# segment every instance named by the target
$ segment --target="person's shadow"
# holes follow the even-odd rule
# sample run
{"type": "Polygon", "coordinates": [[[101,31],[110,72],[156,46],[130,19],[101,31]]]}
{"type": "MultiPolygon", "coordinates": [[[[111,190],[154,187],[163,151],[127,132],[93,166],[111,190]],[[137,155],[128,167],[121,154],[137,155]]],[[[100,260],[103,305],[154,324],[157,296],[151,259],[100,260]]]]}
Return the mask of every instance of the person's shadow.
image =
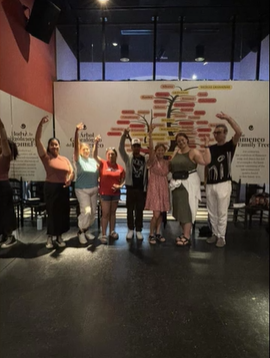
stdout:
{"type": "Polygon", "coordinates": [[[67,240],[65,240],[66,246],[62,248],[57,246],[54,240],[54,249],[47,249],[45,242],[41,243],[24,243],[17,239],[17,243],[12,246],[8,248],[1,248],[0,253],[0,259],[15,258],[20,258],[29,259],[38,257],[46,255],[50,255],[52,257],[57,257],[60,253],[69,248],[85,249],[93,253],[100,244],[97,239],[84,245],[81,245],[78,241],[77,235],[67,240]]]}
{"type": "Polygon", "coordinates": [[[45,247],[45,243],[32,243],[26,244],[18,240],[16,244],[8,248],[1,248],[0,253],[0,259],[3,258],[26,258],[24,259],[31,258],[35,258],[41,256],[49,254],[49,250],[45,247]]]}

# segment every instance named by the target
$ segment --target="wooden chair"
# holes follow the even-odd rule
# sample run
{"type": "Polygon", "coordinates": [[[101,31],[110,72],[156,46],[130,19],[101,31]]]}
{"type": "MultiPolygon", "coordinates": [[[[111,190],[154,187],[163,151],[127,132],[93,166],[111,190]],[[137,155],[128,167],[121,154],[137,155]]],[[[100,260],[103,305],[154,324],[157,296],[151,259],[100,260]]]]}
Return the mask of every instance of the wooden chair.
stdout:
{"type": "Polygon", "coordinates": [[[258,220],[260,225],[262,225],[263,219],[267,220],[269,225],[269,195],[265,193],[265,184],[261,185],[253,184],[246,184],[245,203],[246,205],[244,209],[245,213],[245,227],[247,227],[251,228],[253,220],[258,220]],[[268,205],[263,205],[259,202],[255,204],[251,202],[252,197],[260,195],[260,194],[268,196],[268,205]]]}
{"type": "Polygon", "coordinates": [[[41,215],[43,213],[46,217],[46,206],[44,198],[44,181],[29,181],[31,182],[26,182],[24,186],[23,205],[24,208],[30,208],[31,212],[31,220],[32,222],[37,219],[37,215],[41,215]]]}

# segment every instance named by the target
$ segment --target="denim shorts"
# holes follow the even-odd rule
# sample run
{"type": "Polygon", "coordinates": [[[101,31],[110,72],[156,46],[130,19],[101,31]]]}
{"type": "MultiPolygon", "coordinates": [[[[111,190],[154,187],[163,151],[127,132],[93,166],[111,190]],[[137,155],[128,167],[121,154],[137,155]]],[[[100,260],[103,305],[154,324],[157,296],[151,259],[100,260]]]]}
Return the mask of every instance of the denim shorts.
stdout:
{"type": "Polygon", "coordinates": [[[100,199],[103,201],[119,201],[120,199],[120,194],[116,194],[118,195],[100,195],[100,199]]]}

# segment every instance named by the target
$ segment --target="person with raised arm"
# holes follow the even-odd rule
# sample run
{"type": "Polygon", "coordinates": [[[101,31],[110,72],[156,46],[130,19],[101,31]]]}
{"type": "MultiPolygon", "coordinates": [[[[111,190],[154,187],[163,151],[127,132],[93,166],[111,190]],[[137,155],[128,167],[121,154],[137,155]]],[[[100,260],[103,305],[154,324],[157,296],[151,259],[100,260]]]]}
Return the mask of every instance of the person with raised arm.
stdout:
{"type": "Polygon", "coordinates": [[[46,205],[47,219],[47,235],[48,235],[46,247],[51,250],[54,246],[53,237],[56,236],[56,240],[55,243],[61,248],[67,246],[62,237],[62,234],[66,232],[70,229],[70,208],[69,199],[70,195],[69,191],[69,187],[74,178],[74,172],[69,159],[59,154],[60,150],[60,143],[58,139],[54,137],[50,138],[46,150],[41,140],[43,124],[44,126],[49,120],[48,116],[46,116],[41,119],[36,131],[35,140],[38,154],[42,162],[46,172],[46,178],[44,186],[44,196],[46,205]]]}
{"type": "Polygon", "coordinates": [[[17,242],[13,233],[17,228],[16,217],[14,209],[13,200],[13,192],[9,180],[9,176],[10,164],[12,160],[16,160],[18,154],[18,150],[16,144],[12,140],[8,139],[4,125],[0,117],[0,222],[1,248],[8,248],[12,246],[17,242]]]}
{"type": "Polygon", "coordinates": [[[78,234],[79,242],[83,245],[87,243],[87,240],[94,240],[95,236],[89,232],[87,232],[95,220],[97,207],[98,191],[98,172],[99,174],[97,163],[95,159],[90,157],[90,148],[88,144],[80,141],[79,136],[79,131],[84,129],[84,123],[80,123],[76,126],[74,142],[74,159],[76,170],[75,192],[80,206],[80,214],[78,218],[78,224],[79,230],[78,234]]]}
{"type": "Polygon", "coordinates": [[[127,241],[133,238],[135,228],[137,240],[143,240],[142,230],[143,228],[143,212],[146,198],[147,178],[147,168],[146,163],[147,159],[141,152],[141,143],[140,139],[136,138],[131,139],[129,133],[131,129],[127,128],[122,133],[119,145],[119,152],[121,157],[125,164],[126,172],[126,188],[127,192],[126,196],[127,216],[127,221],[128,231],[126,237],[127,241]],[[126,139],[130,139],[132,152],[128,154],[125,148],[125,143],[126,139]]]}
{"type": "Polygon", "coordinates": [[[168,180],[167,176],[169,172],[169,161],[164,158],[166,152],[166,148],[164,144],[158,142],[154,149],[153,144],[152,135],[153,129],[152,124],[149,129],[149,158],[147,162],[148,174],[149,172],[147,191],[146,199],[145,210],[149,210],[153,211],[153,215],[151,219],[150,226],[149,243],[153,245],[157,242],[165,242],[165,238],[160,231],[162,220],[162,213],[170,211],[170,202],[168,180]]]}
{"type": "Polygon", "coordinates": [[[197,149],[193,149],[189,147],[189,137],[184,133],[179,132],[176,136],[176,149],[170,162],[170,170],[172,174],[172,178],[169,185],[172,192],[172,215],[179,223],[182,229],[182,233],[174,240],[177,246],[183,247],[191,244],[190,235],[191,237],[192,224],[195,221],[198,208],[198,203],[201,198],[200,185],[200,178],[197,172],[197,166],[198,164],[206,166],[210,162],[211,158],[208,145],[209,139],[206,135],[205,140],[205,150],[203,154],[197,149]]]}
{"type": "Polygon", "coordinates": [[[94,141],[93,156],[99,165],[99,172],[100,176],[99,189],[102,213],[101,222],[102,233],[99,237],[99,239],[102,244],[106,244],[108,242],[107,229],[109,223],[109,233],[110,238],[114,239],[118,239],[119,235],[115,232],[116,216],[116,212],[121,193],[120,190],[123,186],[125,182],[125,171],[121,165],[117,164],[117,152],[114,147],[110,147],[106,149],[106,161],[98,156],[98,146],[101,139],[100,135],[96,136],[94,141]]]}
{"type": "Polygon", "coordinates": [[[209,148],[211,155],[211,161],[206,169],[206,195],[207,205],[212,232],[212,236],[205,241],[210,244],[216,244],[217,247],[222,248],[226,245],[225,235],[226,235],[228,212],[232,188],[231,179],[231,166],[237,144],[242,134],[241,129],[234,119],[224,112],[220,112],[215,116],[220,119],[227,122],[234,131],[233,137],[228,141],[226,141],[228,130],[227,126],[223,123],[217,124],[213,132],[216,144],[210,146],[209,148]]]}

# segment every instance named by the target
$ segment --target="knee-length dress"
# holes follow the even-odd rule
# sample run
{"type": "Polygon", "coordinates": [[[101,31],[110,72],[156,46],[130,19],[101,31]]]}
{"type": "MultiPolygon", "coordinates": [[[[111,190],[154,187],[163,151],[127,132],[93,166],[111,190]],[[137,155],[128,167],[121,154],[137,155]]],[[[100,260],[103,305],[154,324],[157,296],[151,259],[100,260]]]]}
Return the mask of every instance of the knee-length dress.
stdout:
{"type": "MultiPolygon", "coordinates": [[[[193,172],[195,173],[190,174],[188,179],[182,180],[181,185],[177,187],[172,190],[172,215],[179,223],[183,224],[190,223],[194,222],[200,198],[200,179],[197,172],[193,172]]],[[[189,157],[189,152],[181,154],[177,153],[171,161],[171,170],[172,174],[177,171],[193,171],[197,168],[197,164],[192,161],[189,157]]]]}
{"type": "Polygon", "coordinates": [[[170,205],[169,192],[168,181],[167,176],[169,172],[169,162],[163,159],[159,161],[155,155],[150,164],[149,172],[149,176],[146,199],[145,210],[149,210],[156,211],[165,212],[170,210],[170,205]]]}

